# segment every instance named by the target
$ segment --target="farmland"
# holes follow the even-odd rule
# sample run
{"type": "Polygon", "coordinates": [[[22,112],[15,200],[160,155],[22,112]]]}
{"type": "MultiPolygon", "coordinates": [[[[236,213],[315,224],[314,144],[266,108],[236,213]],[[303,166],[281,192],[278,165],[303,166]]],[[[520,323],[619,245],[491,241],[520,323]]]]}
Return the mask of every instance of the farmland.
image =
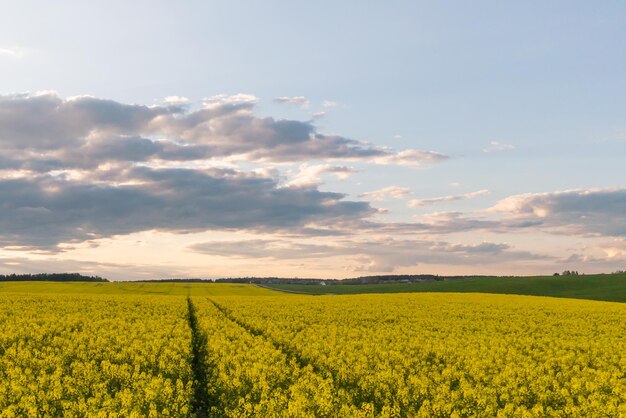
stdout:
{"type": "Polygon", "coordinates": [[[314,296],[289,294],[242,284],[150,283],[0,283],[0,416],[328,416],[601,416],[626,415],[626,304],[529,296],[447,292],[314,296]]]}
{"type": "Polygon", "coordinates": [[[267,286],[278,290],[315,294],[347,294],[380,293],[431,292],[470,292],[543,296],[598,300],[621,302],[626,302],[626,274],[600,274],[596,275],[566,276],[496,277],[481,277],[451,280],[426,281],[413,283],[374,284],[343,284],[323,286],[319,285],[273,284],[267,286]]]}

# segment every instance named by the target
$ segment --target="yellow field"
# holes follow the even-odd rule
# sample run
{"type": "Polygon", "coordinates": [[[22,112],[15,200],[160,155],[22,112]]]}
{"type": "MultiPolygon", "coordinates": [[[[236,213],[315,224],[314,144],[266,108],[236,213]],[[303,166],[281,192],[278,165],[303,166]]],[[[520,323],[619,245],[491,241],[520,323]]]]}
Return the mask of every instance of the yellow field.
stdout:
{"type": "Polygon", "coordinates": [[[182,284],[65,284],[1,283],[0,292],[0,416],[195,416],[347,416],[626,416],[626,304],[523,296],[472,294],[406,294],[323,296],[290,295],[246,285],[182,284]]]}
{"type": "Polygon", "coordinates": [[[66,416],[80,417],[88,414],[92,416],[183,416],[188,413],[193,382],[189,360],[191,331],[187,328],[185,299],[181,298],[94,295],[25,295],[0,293],[0,409],[3,417],[66,416]]]}

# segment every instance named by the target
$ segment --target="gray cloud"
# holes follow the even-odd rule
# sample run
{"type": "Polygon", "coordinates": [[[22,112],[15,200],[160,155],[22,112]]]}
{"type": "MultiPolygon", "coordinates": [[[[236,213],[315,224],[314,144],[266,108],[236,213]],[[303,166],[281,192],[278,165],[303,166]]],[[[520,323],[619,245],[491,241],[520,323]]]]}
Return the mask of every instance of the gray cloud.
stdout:
{"type": "Polygon", "coordinates": [[[119,134],[136,135],[145,130],[148,125],[159,116],[171,113],[168,108],[163,108],[121,104],[113,101],[87,97],[65,100],[52,93],[36,95],[25,94],[6,96],[0,96],[0,148],[9,149],[27,149],[46,150],[77,146],[91,132],[105,132],[111,134],[119,134]]]}
{"type": "Polygon", "coordinates": [[[316,259],[320,257],[350,257],[353,270],[362,271],[390,272],[399,267],[414,266],[420,264],[474,265],[510,261],[526,261],[545,260],[550,258],[529,252],[514,250],[508,244],[485,242],[474,244],[456,244],[438,241],[420,240],[399,240],[387,238],[388,239],[356,240],[340,240],[331,244],[313,244],[293,242],[284,240],[269,240],[261,239],[234,241],[219,241],[198,243],[188,247],[192,251],[207,254],[234,258],[255,259],[316,259]]]}
{"type": "Polygon", "coordinates": [[[195,168],[211,159],[234,156],[243,160],[284,162],[324,159],[365,159],[381,163],[416,163],[446,158],[440,154],[409,150],[396,153],[337,135],[322,135],[311,122],[258,117],[254,113],[257,98],[251,95],[217,96],[206,99],[203,108],[194,110],[177,99],[168,104],[151,106],[128,104],[86,96],[64,99],[51,91],[37,94],[19,94],[0,97],[0,246],[57,250],[60,243],[71,243],[154,229],[181,232],[223,229],[280,232],[288,236],[339,235],[353,231],[376,211],[365,202],[346,201],[343,194],[318,191],[322,175],[349,176],[354,170],[348,167],[325,164],[310,166],[291,187],[281,187],[276,176],[245,173],[234,170],[202,170],[189,168],[163,169],[163,162],[196,162],[195,168]]]}
{"type": "Polygon", "coordinates": [[[187,106],[174,104],[159,106],[132,105],[92,97],[60,98],[55,92],[34,95],[26,94],[0,96],[0,151],[15,155],[14,162],[25,161],[41,168],[48,166],[53,167],[96,166],[103,163],[120,160],[141,162],[154,159],[181,161],[235,156],[247,160],[284,162],[317,159],[375,159],[379,162],[389,164],[439,160],[445,157],[435,153],[409,150],[396,153],[337,135],[320,134],[311,122],[258,117],[254,115],[255,102],[248,94],[207,100],[204,108],[190,111],[187,106]]]}
{"type": "Polygon", "coordinates": [[[337,256],[341,254],[341,248],[334,246],[314,244],[304,244],[285,240],[251,239],[252,240],[230,241],[221,241],[197,243],[187,247],[192,251],[200,253],[235,258],[267,258],[280,260],[281,259],[311,259],[321,257],[337,256]]]}
{"type": "MultiPolygon", "coordinates": [[[[378,231],[382,233],[395,234],[441,234],[458,233],[482,230],[487,231],[501,232],[505,229],[500,221],[474,217],[470,216],[461,212],[438,212],[418,217],[415,222],[389,222],[385,223],[366,220],[360,221],[360,228],[363,230],[378,231]]],[[[516,226],[510,224],[510,228],[515,228],[516,226]]],[[[519,228],[524,227],[519,224],[519,228]]]]}
{"type": "Polygon", "coordinates": [[[590,189],[586,190],[574,190],[557,192],[515,195],[502,200],[489,210],[512,215],[510,222],[541,224],[543,230],[576,235],[583,234],[609,236],[626,236],[626,189],[590,189]]]}
{"type": "Polygon", "coordinates": [[[166,169],[132,168],[119,173],[110,174],[109,182],[94,183],[73,181],[46,175],[34,178],[6,179],[0,181],[0,245],[48,248],[54,250],[57,244],[80,241],[153,229],[180,232],[200,231],[217,229],[273,231],[288,230],[305,234],[325,234],[324,227],[360,219],[375,212],[367,203],[343,201],[344,195],[310,189],[278,188],[275,179],[246,174],[233,170],[217,170],[199,171],[187,169],[166,169]]]}
{"type": "MultiPolygon", "coordinates": [[[[574,190],[557,192],[514,195],[500,201],[494,206],[485,211],[474,213],[450,212],[438,212],[416,217],[416,222],[394,223],[387,223],[364,220],[359,221],[359,230],[393,234],[447,234],[480,231],[500,233],[540,232],[587,237],[626,237],[626,189],[590,189],[588,190],[574,190]]],[[[438,201],[457,200],[468,195],[459,195],[432,199],[434,203],[438,201]]]]}

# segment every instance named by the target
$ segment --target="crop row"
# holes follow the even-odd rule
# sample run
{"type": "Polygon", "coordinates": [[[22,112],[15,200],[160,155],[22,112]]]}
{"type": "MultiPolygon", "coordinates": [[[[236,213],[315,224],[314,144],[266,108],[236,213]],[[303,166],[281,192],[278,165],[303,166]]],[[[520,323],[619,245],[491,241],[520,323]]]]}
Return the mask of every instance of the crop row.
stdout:
{"type": "Polygon", "coordinates": [[[194,298],[194,303],[197,308],[200,328],[207,334],[207,350],[208,398],[213,400],[214,404],[209,412],[209,416],[247,417],[251,416],[318,417],[348,417],[368,416],[368,411],[360,409],[352,403],[348,393],[334,384],[332,377],[319,374],[311,366],[300,363],[297,358],[282,350],[262,335],[255,335],[227,317],[207,298],[194,298]]]}

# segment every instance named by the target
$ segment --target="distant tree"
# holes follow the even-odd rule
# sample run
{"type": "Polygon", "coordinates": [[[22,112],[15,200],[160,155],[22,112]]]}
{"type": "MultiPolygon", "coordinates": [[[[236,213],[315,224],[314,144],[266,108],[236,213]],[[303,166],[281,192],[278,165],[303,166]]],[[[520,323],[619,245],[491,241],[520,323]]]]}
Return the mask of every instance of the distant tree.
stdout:
{"type": "Polygon", "coordinates": [[[87,276],[76,273],[41,273],[37,274],[18,274],[0,275],[0,282],[5,281],[43,281],[66,282],[108,282],[108,280],[98,276],[87,276]]]}

